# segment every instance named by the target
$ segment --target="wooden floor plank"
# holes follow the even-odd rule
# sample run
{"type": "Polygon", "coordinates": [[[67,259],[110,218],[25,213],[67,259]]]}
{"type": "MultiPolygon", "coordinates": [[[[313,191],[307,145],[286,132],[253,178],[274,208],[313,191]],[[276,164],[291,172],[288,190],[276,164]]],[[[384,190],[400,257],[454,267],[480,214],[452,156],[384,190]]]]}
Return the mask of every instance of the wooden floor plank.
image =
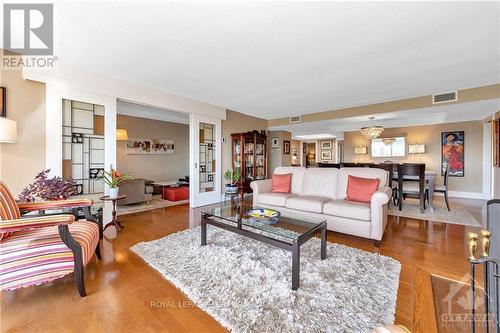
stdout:
{"type": "MultiPolygon", "coordinates": [[[[102,246],[103,260],[90,262],[84,271],[88,297],[80,298],[74,285],[72,275],[45,285],[1,293],[1,332],[49,332],[53,331],[124,332],[222,332],[226,331],[217,321],[191,303],[185,295],[137,256],[129,250],[130,246],[142,241],[157,239],[169,234],[189,228],[190,209],[186,204],[152,211],[121,216],[120,220],[125,226],[124,232],[117,237],[111,228],[107,230],[102,246]],[[172,305],[161,307],[151,307],[151,301],[168,300],[172,305]]],[[[470,228],[457,225],[444,226],[436,223],[427,223],[413,219],[389,217],[386,233],[379,249],[374,247],[372,241],[352,236],[329,232],[328,241],[340,243],[367,251],[389,256],[401,262],[402,266],[396,312],[396,322],[420,332],[422,325],[416,323],[424,316],[423,309],[432,301],[429,294],[420,290],[427,281],[422,272],[437,272],[442,276],[454,278],[463,276],[468,270],[466,246],[464,236],[470,228]]],[[[429,324],[425,316],[425,325],[429,324]]]]}

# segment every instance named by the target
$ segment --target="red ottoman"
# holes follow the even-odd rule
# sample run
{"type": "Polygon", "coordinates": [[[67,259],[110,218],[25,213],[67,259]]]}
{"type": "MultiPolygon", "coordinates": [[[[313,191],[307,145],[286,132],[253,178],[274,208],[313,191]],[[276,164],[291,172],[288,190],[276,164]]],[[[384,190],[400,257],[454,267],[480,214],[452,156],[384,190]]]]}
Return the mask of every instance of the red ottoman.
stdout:
{"type": "Polygon", "coordinates": [[[181,187],[174,187],[166,188],[165,187],[163,196],[165,200],[174,201],[186,200],[189,199],[189,187],[179,186],[181,187]]]}

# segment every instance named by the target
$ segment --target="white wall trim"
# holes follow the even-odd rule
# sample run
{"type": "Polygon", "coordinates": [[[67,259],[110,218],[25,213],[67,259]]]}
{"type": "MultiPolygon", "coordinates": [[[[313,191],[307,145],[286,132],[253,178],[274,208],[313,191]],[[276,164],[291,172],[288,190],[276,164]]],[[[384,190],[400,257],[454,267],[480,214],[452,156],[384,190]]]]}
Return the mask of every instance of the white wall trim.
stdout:
{"type": "Polygon", "coordinates": [[[492,163],[492,126],[491,122],[486,122],[488,123],[483,123],[483,169],[482,190],[486,199],[492,199],[492,167],[491,169],[492,163]]]}
{"type": "Polygon", "coordinates": [[[76,89],[100,95],[108,96],[128,102],[180,112],[184,113],[201,115],[226,120],[226,108],[210,104],[186,97],[177,95],[164,91],[144,86],[137,84],[86,73],[77,72],[67,73],[63,74],[32,69],[24,68],[23,73],[24,78],[35,81],[47,83],[52,82],[76,89]]]}
{"type": "MultiPolygon", "coordinates": [[[[458,198],[475,199],[482,200],[486,200],[487,198],[485,194],[477,192],[472,192],[452,191],[448,191],[448,193],[449,197],[458,198]]],[[[442,196],[445,194],[439,193],[435,193],[435,196],[442,196]]]]}

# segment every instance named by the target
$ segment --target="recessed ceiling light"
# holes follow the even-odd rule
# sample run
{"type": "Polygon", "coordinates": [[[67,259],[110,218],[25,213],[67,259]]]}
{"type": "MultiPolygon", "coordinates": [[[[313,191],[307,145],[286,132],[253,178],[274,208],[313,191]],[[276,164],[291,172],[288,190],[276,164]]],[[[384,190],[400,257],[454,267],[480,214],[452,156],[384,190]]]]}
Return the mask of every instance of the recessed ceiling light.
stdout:
{"type": "Polygon", "coordinates": [[[301,139],[307,139],[305,140],[312,139],[323,139],[334,138],[337,136],[330,134],[312,134],[310,135],[297,135],[294,137],[301,139]]]}

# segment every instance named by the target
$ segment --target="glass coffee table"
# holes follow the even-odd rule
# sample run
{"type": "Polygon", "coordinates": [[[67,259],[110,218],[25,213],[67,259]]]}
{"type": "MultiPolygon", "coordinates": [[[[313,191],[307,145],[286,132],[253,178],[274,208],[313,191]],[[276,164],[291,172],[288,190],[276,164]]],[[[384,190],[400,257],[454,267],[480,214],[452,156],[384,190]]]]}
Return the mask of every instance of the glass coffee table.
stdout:
{"type": "Polygon", "coordinates": [[[321,245],[320,254],[322,260],[326,259],[326,242],[327,228],[326,219],[303,216],[299,214],[282,212],[277,223],[271,225],[249,216],[247,212],[251,209],[258,208],[248,204],[242,203],[230,204],[232,203],[221,203],[218,207],[201,212],[201,246],[207,245],[207,224],[227,230],[292,252],[292,289],[295,290],[299,287],[300,263],[300,246],[313,237],[316,233],[320,232],[321,238],[321,245]]]}

